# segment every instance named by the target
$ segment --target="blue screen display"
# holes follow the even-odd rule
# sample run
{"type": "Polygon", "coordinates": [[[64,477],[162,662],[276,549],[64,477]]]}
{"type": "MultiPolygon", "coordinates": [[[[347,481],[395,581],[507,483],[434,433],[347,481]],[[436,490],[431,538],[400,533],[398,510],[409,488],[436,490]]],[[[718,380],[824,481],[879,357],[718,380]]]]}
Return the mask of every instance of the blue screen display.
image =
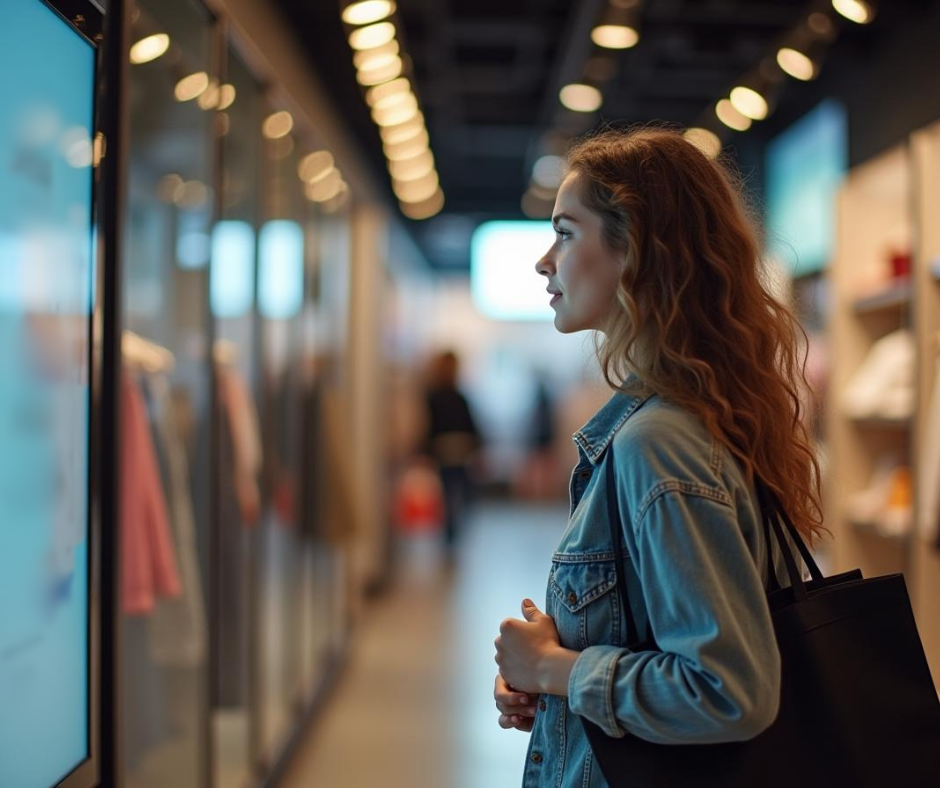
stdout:
{"type": "Polygon", "coordinates": [[[94,78],[94,49],[40,0],[20,0],[6,8],[0,71],[4,75],[0,114],[0,786],[43,788],[56,784],[89,757],[88,625],[89,335],[92,303],[92,154],[94,78]]]}
{"type": "Polygon", "coordinates": [[[844,178],[848,161],[847,122],[844,106],[833,100],[825,100],[769,143],[767,150],[766,165],[768,251],[794,276],[817,272],[826,266],[833,252],[836,222],[835,194],[844,178]]]}

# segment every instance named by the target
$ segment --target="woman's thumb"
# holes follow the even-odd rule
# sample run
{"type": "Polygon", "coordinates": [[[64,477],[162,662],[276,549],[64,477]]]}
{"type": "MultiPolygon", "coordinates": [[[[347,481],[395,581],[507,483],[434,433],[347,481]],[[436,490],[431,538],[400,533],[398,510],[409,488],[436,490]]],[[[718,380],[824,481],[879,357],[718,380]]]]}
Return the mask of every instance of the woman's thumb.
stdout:
{"type": "Polygon", "coordinates": [[[522,612],[525,619],[531,622],[539,615],[541,615],[541,611],[536,606],[532,600],[527,598],[522,601],[522,612]]]}

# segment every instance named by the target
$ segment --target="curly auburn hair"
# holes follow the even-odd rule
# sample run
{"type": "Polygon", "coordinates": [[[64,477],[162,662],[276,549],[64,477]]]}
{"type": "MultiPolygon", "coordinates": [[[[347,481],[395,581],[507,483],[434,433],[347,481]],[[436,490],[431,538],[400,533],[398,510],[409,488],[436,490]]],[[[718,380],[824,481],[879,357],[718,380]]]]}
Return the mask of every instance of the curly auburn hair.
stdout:
{"type": "Polygon", "coordinates": [[[800,389],[807,386],[799,339],[807,336],[789,309],[770,294],[762,278],[760,238],[750,214],[740,177],[725,163],[710,159],[676,130],[644,127],[625,131],[605,130],[577,141],[566,156],[569,172],[578,174],[579,196],[586,207],[601,218],[604,243],[614,252],[625,255],[626,263],[616,291],[619,306],[609,326],[595,336],[595,348],[605,379],[612,388],[621,389],[633,371],[647,389],[699,415],[707,429],[741,462],[750,481],[756,473],[775,493],[798,530],[812,545],[825,529],[822,524],[820,470],[803,423],[800,389]]]}

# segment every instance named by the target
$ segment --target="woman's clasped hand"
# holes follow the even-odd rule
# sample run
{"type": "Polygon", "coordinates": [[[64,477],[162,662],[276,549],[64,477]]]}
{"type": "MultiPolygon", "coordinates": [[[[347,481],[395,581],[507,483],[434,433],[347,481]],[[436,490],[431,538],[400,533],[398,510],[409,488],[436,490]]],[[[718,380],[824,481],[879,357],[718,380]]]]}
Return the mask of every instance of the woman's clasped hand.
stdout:
{"type": "Polygon", "coordinates": [[[493,641],[496,648],[495,660],[499,667],[494,694],[497,708],[500,712],[499,723],[501,727],[531,731],[536,711],[539,694],[567,695],[568,680],[577,652],[563,648],[553,619],[539,610],[531,600],[525,599],[522,603],[523,620],[506,618],[500,626],[500,635],[493,641]]]}

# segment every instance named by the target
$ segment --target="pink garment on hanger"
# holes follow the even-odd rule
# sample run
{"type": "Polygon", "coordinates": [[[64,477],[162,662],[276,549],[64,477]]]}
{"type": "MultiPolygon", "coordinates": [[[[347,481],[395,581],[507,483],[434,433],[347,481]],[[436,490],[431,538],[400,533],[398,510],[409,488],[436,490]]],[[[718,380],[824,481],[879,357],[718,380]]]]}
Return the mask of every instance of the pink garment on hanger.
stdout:
{"type": "Polygon", "coordinates": [[[121,406],[121,546],[123,611],[129,615],[148,614],[154,610],[157,596],[178,597],[182,591],[170,529],[166,503],[142,394],[135,380],[125,372],[122,377],[121,406]]]}
{"type": "Polygon", "coordinates": [[[263,461],[261,436],[256,407],[251,393],[242,377],[235,371],[221,367],[218,375],[220,399],[227,417],[233,445],[236,494],[244,522],[248,526],[256,526],[260,513],[260,488],[258,479],[263,461]]]}

